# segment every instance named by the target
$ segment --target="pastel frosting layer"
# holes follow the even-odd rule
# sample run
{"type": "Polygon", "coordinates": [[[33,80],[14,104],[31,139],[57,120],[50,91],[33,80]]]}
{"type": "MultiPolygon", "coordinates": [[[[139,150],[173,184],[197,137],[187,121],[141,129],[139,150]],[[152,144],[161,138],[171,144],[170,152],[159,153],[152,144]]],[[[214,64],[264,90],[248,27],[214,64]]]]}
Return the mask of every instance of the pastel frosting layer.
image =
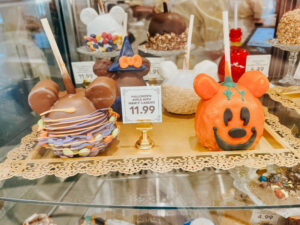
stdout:
{"type": "Polygon", "coordinates": [[[118,115],[109,109],[99,109],[94,112],[86,115],[64,119],[50,119],[46,117],[41,119],[38,124],[41,132],[39,140],[39,144],[54,151],[55,154],[61,157],[88,156],[94,156],[105,149],[110,142],[118,135],[119,129],[116,124],[116,122],[118,115]]]}

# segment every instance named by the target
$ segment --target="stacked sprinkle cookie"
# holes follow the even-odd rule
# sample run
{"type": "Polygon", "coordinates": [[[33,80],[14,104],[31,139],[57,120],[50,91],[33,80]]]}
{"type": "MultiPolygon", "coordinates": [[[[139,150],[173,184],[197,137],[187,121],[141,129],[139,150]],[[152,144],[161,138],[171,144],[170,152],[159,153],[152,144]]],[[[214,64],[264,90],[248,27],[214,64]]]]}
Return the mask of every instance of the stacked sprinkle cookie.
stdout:
{"type": "Polygon", "coordinates": [[[94,52],[94,51],[107,52],[111,52],[115,50],[120,50],[122,45],[123,37],[120,35],[113,35],[110,33],[103,32],[100,36],[100,34],[96,35],[97,34],[92,34],[88,36],[84,36],[85,43],[90,50],[94,52]]]}
{"type": "Polygon", "coordinates": [[[107,109],[99,109],[94,112],[83,116],[60,119],[51,119],[43,117],[38,123],[40,132],[39,144],[47,148],[51,148],[54,152],[54,154],[63,157],[86,156],[96,156],[99,152],[103,151],[108,144],[118,135],[119,129],[116,125],[116,121],[119,115],[111,110],[107,109]]]}

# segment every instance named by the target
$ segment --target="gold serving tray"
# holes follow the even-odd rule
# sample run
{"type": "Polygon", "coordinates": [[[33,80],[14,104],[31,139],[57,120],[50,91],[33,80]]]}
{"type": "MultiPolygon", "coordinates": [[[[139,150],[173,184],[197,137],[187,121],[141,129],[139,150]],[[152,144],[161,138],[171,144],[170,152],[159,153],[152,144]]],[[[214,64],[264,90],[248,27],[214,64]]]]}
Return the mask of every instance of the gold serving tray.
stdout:
{"type": "Polygon", "coordinates": [[[269,164],[275,164],[281,166],[294,166],[300,162],[300,141],[292,135],[290,130],[286,127],[280,124],[277,117],[269,113],[265,107],[266,120],[264,134],[255,150],[237,151],[210,151],[199,145],[194,129],[194,116],[189,116],[173,115],[165,112],[163,115],[163,123],[159,124],[153,124],[153,130],[149,133],[155,143],[155,147],[150,150],[138,150],[134,146],[140,134],[136,129],[136,124],[120,124],[121,131],[118,137],[105,152],[95,157],[61,158],[55,156],[51,150],[47,150],[37,145],[36,142],[38,135],[37,126],[35,125],[31,134],[24,137],[21,142],[20,146],[14,149],[8,153],[7,158],[0,166],[0,180],[6,179],[15,176],[20,176],[29,179],[33,179],[48,175],[55,175],[59,177],[67,177],[72,176],[78,173],[84,173],[96,176],[118,171],[122,173],[130,174],[138,172],[141,170],[151,170],[155,172],[166,172],[176,169],[181,169],[187,171],[197,171],[207,167],[212,167],[222,169],[229,169],[239,166],[246,166],[256,168],[264,167],[269,164]]]}

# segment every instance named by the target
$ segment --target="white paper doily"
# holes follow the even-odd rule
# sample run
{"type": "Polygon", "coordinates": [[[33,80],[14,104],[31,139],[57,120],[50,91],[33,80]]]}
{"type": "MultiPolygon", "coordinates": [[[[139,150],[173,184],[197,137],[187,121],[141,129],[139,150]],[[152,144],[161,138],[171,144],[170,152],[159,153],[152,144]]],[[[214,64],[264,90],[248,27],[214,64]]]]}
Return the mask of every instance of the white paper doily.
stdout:
{"type": "Polygon", "coordinates": [[[119,50],[115,50],[111,52],[107,52],[95,51],[93,52],[88,49],[88,47],[84,46],[82,46],[77,48],[77,52],[79,52],[79,53],[91,56],[98,58],[110,58],[114,57],[119,56],[120,52],[119,50]]]}
{"type": "Polygon", "coordinates": [[[267,43],[274,47],[278,48],[285,51],[294,52],[300,52],[300,45],[288,45],[280,44],[278,41],[278,39],[269,39],[265,42],[267,43]]]}
{"type": "MultiPolygon", "coordinates": [[[[138,45],[138,50],[139,50],[145,53],[150,54],[157,56],[164,57],[173,56],[177,55],[182,54],[185,52],[185,49],[173,50],[156,50],[150,49],[145,47],[145,45],[140,45],[139,47],[138,45]]],[[[192,47],[191,48],[192,50],[192,47]]]]}

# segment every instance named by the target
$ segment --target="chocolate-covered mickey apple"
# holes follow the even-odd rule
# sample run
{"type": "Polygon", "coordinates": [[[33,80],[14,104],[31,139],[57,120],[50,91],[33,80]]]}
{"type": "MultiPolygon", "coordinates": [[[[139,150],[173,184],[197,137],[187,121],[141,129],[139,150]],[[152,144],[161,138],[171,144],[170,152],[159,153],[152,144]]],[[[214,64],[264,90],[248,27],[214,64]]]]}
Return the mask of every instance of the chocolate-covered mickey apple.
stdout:
{"type": "Polygon", "coordinates": [[[118,135],[119,129],[116,125],[117,115],[109,108],[115,100],[117,93],[117,86],[113,79],[106,77],[100,77],[96,79],[89,85],[87,89],[75,88],[71,80],[61,56],[49,24],[47,19],[41,19],[42,24],[47,36],[55,57],[59,66],[66,90],[67,91],[60,91],[58,85],[54,82],[50,80],[43,80],[36,84],[29,94],[28,99],[29,104],[34,111],[42,116],[42,119],[38,122],[40,134],[39,140],[39,144],[46,148],[53,150],[54,154],[63,157],[86,156],[94,156],[105,149],[110,142],[118,135]]]}
{"type": "Polygon", "coordinates": [[[119,131],[116,125],[117,115],[108,109],[115,100],[117,93],[117,86],[113,79],[106,77],[100,77],[94,80],[86,89],[80,88],[75,89],[70,78],[64,75],[64,83],[67,91],[61,92],[57,84],[50,80],[44,80],[39,82],[31,91],[28,97],[29,104],[34,111],[43,117],[39,122],[39,129],[41,132],[39,140],[39,144],[54,151],[54,154],[63,157],[86,156],[94,156],[105,149],[108,144],[116,137],[119,131]]]}
{"type": "Polygon", "coordinates": [[[151,49],[158,50],[170,50],[183,49],[186,43],[187,39],[187,29],[186,24],[182,16],[176,13],[168,11],[167,3],[165,1],[163,4],[164,8],[164,12],[153,15],[149,25],[148,34],[148,41],[146,47],[151,49]]]}
{"type": "Polygon", "coordinates": [[[105,76],[114,79],[117,85],[117,97],[116,101],[112,107],[115,111],[121,114],[120,95],[120,87],[135,86],[145,86],[146,84],[143,78],[150,70],[150,61],[147,59],[138,55],[135,55],[131,47],[128,37],[126,36],[123,41],[122,50],[121,48],[120,54],[116,62],[114,63],[107,59],[98,59],[93,66],[93,70],[95,74],[99,77],[105,76]]]}

